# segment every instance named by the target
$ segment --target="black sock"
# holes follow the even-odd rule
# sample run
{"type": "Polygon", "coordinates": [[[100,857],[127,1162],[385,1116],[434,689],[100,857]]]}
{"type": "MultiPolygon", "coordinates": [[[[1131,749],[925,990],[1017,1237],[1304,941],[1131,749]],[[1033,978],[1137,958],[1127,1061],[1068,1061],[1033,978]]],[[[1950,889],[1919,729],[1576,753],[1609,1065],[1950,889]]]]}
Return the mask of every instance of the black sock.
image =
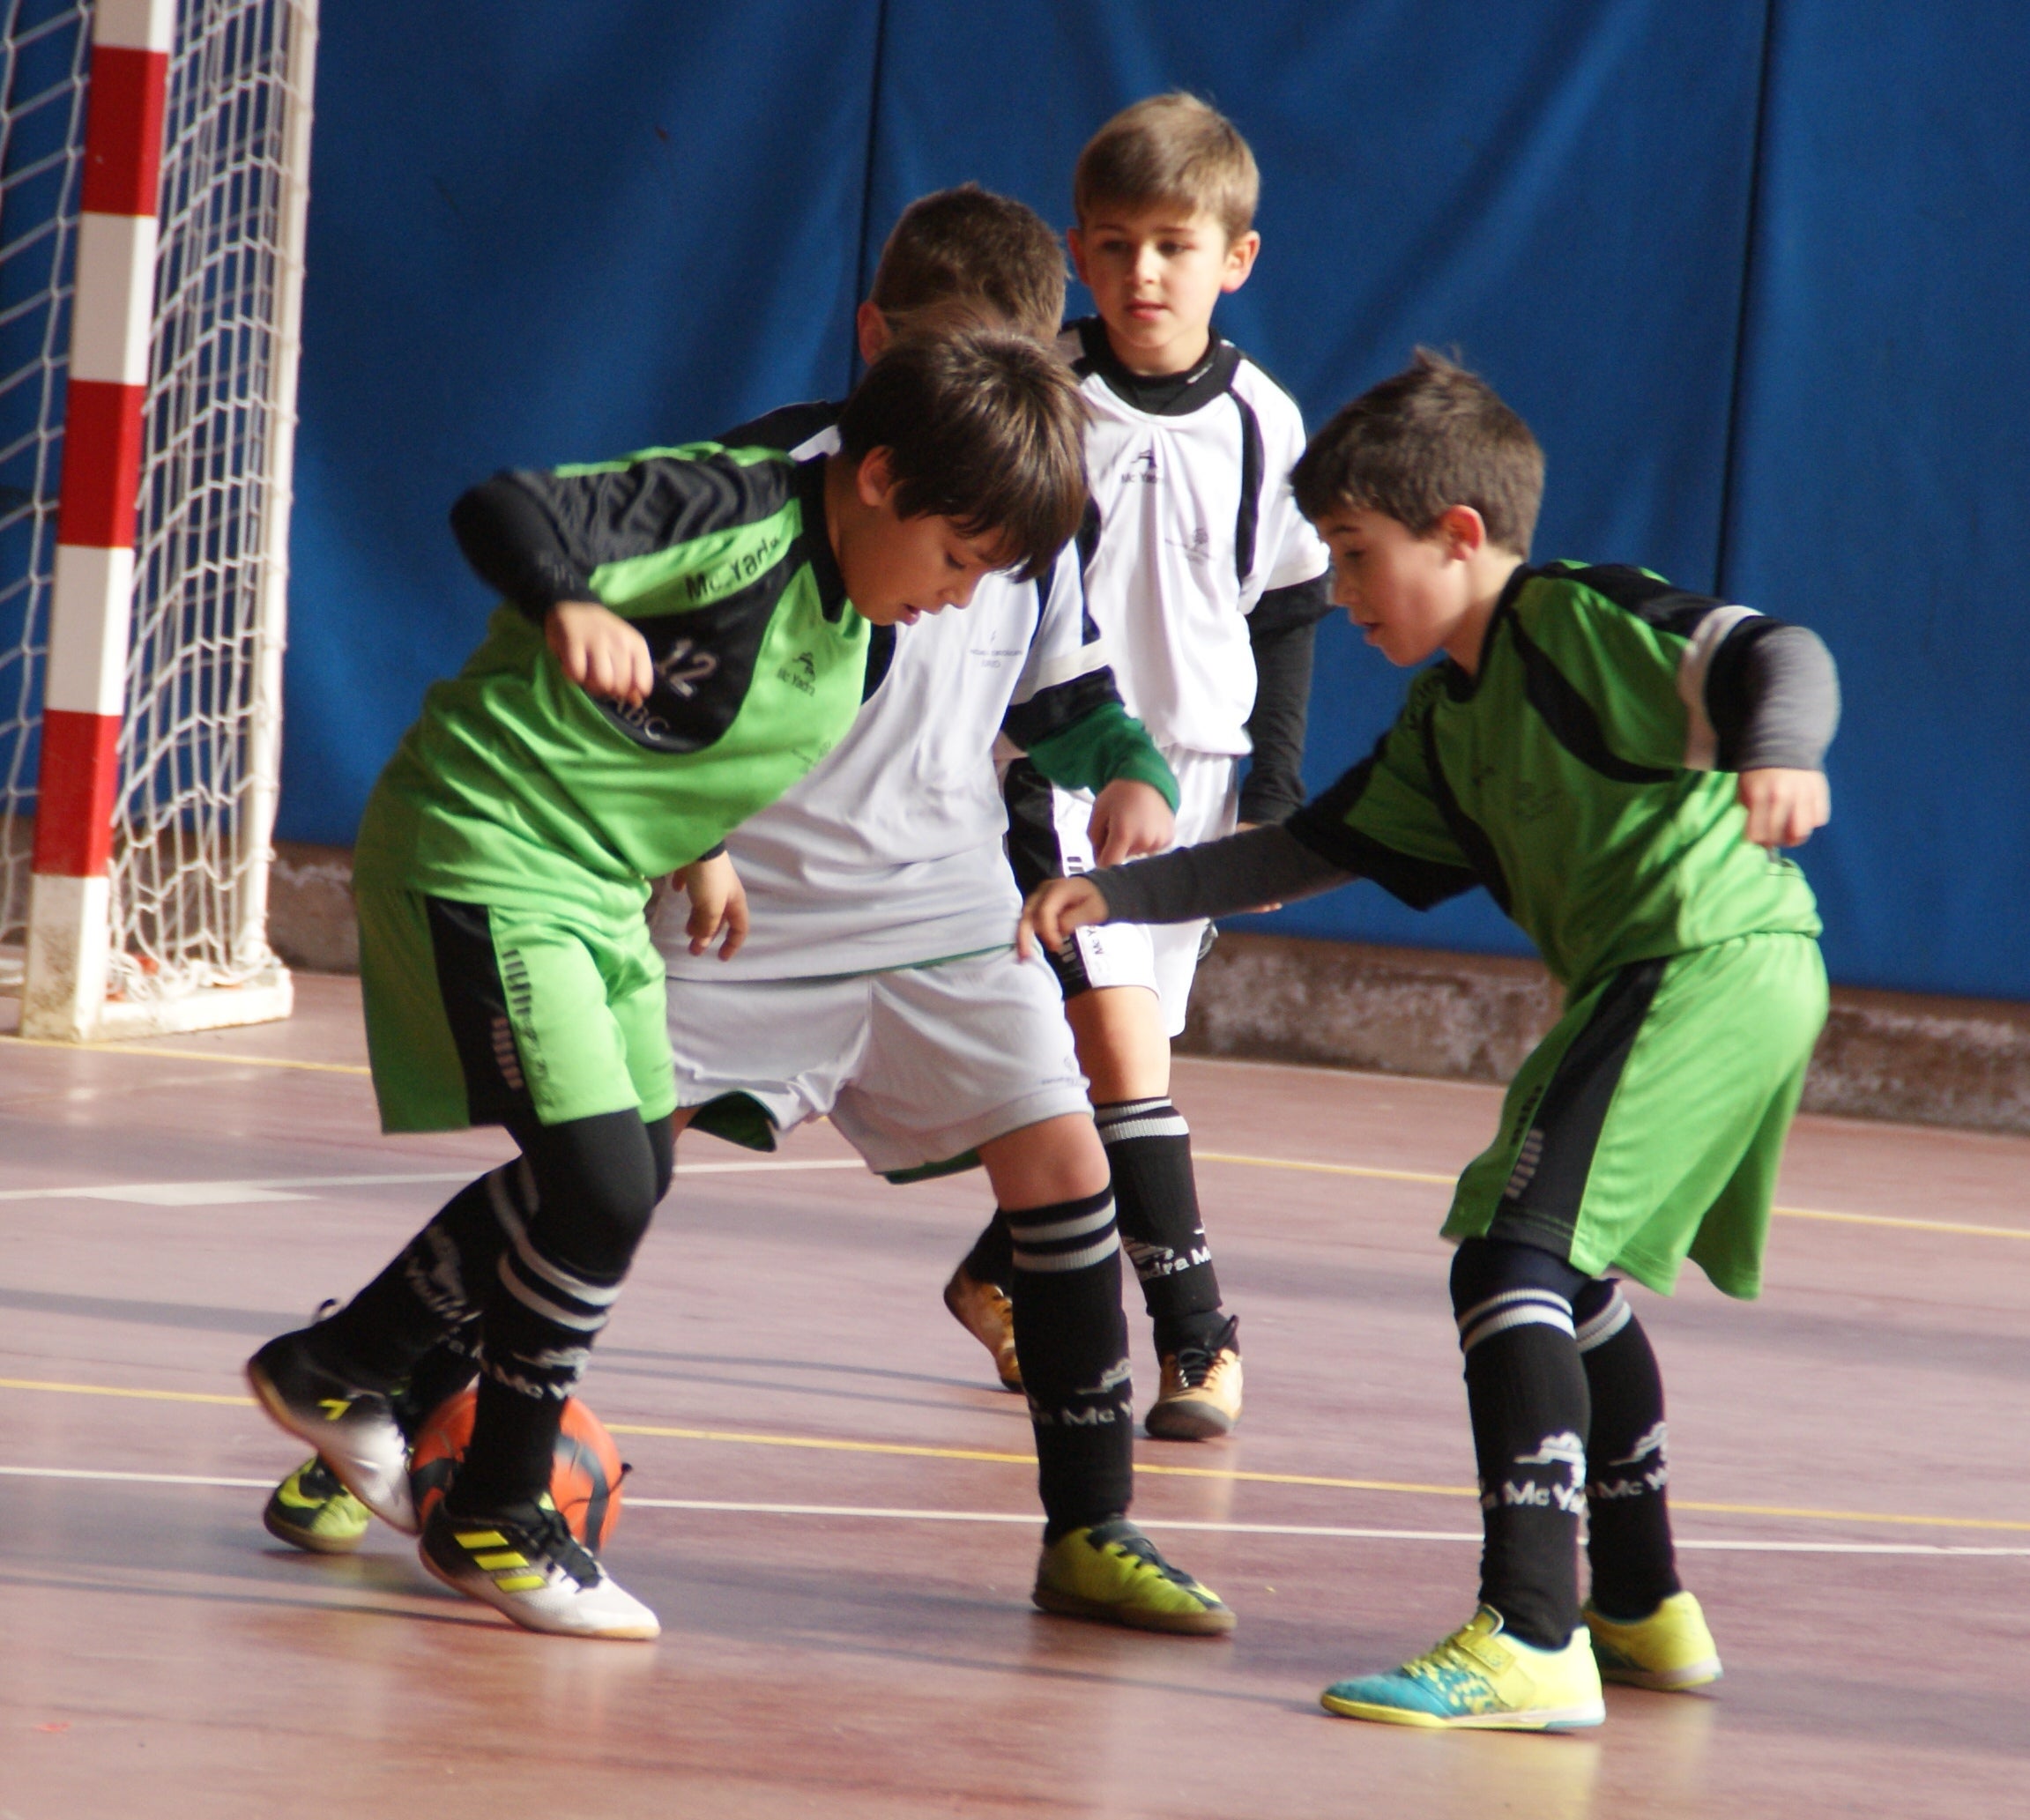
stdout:
{"type": "Polygon", "coordinates": [[[477,1315],[444,1336],[414,1363],[405,1381],[398,1387],[391,1399],[395,1418],[412,1444],[433,1415],[446,1401],[471,1385],[479,1370],[480,1321],[477,1315]]]}
{"type": "Polygon", "coordinates": [[[1667,1433],[1661,1375],[1646,1333],[1615,1282],[1590,1282],[1574,1301],[1576,1339],[1590,1394],[1588,1507],[1592,1603],[1603,1616],[1627,1620],[1647,1617],[1682,1586],[1676,1571],[1667,1501],[1667,1433]]]}
{"type": "Polygon", "coordinates": [[[532,1499],[548,1487],[563,1403],[576,1385],[667,1178],[668,1136],[630,1113],[615,1113],[517,1131],[537,1185],[534,1216],[510,1229],[484,1305],[478,1404],[471,1444],[446,1500],[461,1513],[476,1514],[532,1499]]]}
{"type": "Polygon", "coordinates": [[[961,1267],[975,1281],[995,1285],[1006,1291],[1013,1273],[1012,1243],[1005,1214],[998,1210],[978,1238],[961,1267]]]}
{"type": "Polygon", "coordinates": [[[505,1164],[463,1188],[413,1237],[392,1262],[345,1306],[313,1329],[309,1349],[322,1364],[362,1386],[388,1389],[398,1384],[432,1348],[473,1319],[488,1293],[509,1223],[525,1222],[534,1206],[534,1181],[524,1162],[505,1164]]]}
{"type": "Polygon", "coordinates": [[[1047,1540],[1126,1512],[1132,1497],[1133,1398],[1120,1285],[1119,1252],[1111,1191],[1080,1199],[1006,1213],[1013,1240],[1010,1292],[1017,1346],[1035,1433],[1047,1540]]]}
{"type": "Polygon", "coordinates": [[[1121,1238],[1141,1288],[1159,1356],[1171,1355],[1190,1345],[1211,1346],[1225,1326],[1219,1286],[1201,1218],[1192,1164],[1189,1126],[1167,1097],[1108,1103],[1095,1108],[1095,1123],[1109,1159],[1121,1238]]]}
{"type": "Polygon", "coordinates": [[[1587,1379],[1574,1337],[1570,1296],[1588,1279],[1550,1253],[1516,1244],[1470,1238],[1460,1246],[1453,1271],[1454,1304],[1462,1348],[1483,1516],[1481,1601],[1499,1613],[1512,1635],[1539,1648],[1563,1649],[1580,1623],[1577,1555],[1589,1416],[1587,1379]]]}

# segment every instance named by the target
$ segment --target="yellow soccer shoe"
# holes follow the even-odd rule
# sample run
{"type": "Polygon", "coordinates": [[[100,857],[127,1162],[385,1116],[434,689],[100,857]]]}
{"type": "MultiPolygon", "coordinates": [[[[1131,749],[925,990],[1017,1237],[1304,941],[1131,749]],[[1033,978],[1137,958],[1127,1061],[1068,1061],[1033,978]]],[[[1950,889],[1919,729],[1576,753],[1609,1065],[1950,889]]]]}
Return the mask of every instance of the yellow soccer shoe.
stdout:
{"type": "Polygon", "coordinates": [[[1043,1550],[1032,1597],[1037,1607],[1051,1613],[1177,1634],[1223,1636],[1235,1629],[1235,1614],[1209,1589],[1166,1561],[1143,1533],[1125,1517],[1072,1531],[1043,1550]]]}
{"type": "Polygon", "coordinates": [[[1427,1727],[1562,1731],[1599,1726],[1605,1715],[1599,1673],[1586,1629],[1578,1629],[1563,1649],[1539,1649],[1506,1634],[1499,1614],[1483,1605],[1462,1628],[1393,1672],[1333,1683],[1320,1697],[1326,1710],[1343,1717],[1427,1727]]]}
{"type": "Polygon", "coordinates": [[[1628,1622],[1609,1619],[1588,1603],[1582,1612],[1602,1680],[1668,1692],[1687,1690],[1717,1682],[1723,1673],[1715,1644],[1697,1599],[1683,1590],[1663,1601],[1647,1618],[1628,1622]]]}

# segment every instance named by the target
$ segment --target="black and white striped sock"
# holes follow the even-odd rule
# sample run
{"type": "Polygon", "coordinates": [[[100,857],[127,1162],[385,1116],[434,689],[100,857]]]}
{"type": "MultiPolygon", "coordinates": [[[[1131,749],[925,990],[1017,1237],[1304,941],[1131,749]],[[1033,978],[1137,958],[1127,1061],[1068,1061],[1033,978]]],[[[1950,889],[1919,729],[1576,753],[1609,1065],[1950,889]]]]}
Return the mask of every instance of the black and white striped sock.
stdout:
{"type": "Polygon", "coordinates": [[[1034,1428],[1048,1540],[1125,1512],[1132,1497],[1133,1394],[1120,1281],[1120,1247],[1110,1190],[1089,1196],[1032,1208],[1004,1210],[1012,1239],[1011,1297],[1018,1354],[1034,1428]]]}
{"type": "Polygon", "coordinates": [[[1095,1123],[1108,1155],[1121,1237],[1155,1326],[1157,1354],[1173,1354],[1187,1345],[1209,1345],[1224,1325],[1221,1294],[1198,1203],[1188,1124],[1167,1096],[1104,1103],[1095,1107],[1095,1123]]]}
{"type": "Polygon", "coordinates": [[[1625,1621],[1645,1617],[1683,1586],[1676,1570],[1668,1507],[1668,1437],[1661,1374],[1646,1333],[1615,1281],[1590,1281],[1574,1300],[1575,1336],[1590,1395],[1588,1508],[1592,1603],[1602,1614],[1625,1621]]]}
{"type": "Polygon", "coordinates": [[[1580,1361],[1570,1296],[1588,1279],[1550,1254],[1523,1244],[1469,1239],[1455,1256],[1452,1284],[1479,1475],[1484,1536],[1480,1595],[1520,1640],[1543,1648],[1563,1649],[1580,1623],[1577,1558],[1580,1515],[1584,1508],[1589,1408],[1586,1373],[1580,1361]]]}

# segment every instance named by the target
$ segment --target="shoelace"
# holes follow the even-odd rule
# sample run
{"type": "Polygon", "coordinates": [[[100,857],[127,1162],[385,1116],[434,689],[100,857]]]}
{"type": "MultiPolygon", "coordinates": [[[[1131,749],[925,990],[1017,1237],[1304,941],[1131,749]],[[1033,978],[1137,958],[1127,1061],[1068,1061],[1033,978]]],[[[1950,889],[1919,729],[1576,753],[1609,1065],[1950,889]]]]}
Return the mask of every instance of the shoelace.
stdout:
{"type": "Polygon", "coordinates": [[[1231,1347],[1238,1324],[1237,1319],[1230,1319],[1213,1340],[1206,1344],[1186,1343],[1174,1355],[1179,1378],[1186,1387],[1196,1389],[1202,1386],[1210,1375],[1221,1352],[1231,1347]]]}
{"type": "Polygon", "coordinates": [[[1119,1549],[1133,1556],[1171,1583],[1188,1588],[1193,1585],[1190,1576],[1177,1569],[1164,1559],[1147,1535],[1137,1531],[1128,1534],[1108,1539],[1106,1545],[1119,1549]]]}

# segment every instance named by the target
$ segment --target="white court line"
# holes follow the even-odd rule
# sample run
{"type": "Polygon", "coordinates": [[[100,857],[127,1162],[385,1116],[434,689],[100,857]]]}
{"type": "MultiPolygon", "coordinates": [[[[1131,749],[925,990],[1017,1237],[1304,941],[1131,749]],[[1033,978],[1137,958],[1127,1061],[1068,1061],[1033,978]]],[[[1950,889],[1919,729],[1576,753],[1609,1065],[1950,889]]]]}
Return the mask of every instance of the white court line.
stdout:
{"type": "MultiPolygon", "coordinates": [[[[48,1187],[0,1191],[0,1202],[56,1199],[121,1200],[164,1205],[204,1205],[208,1195],[225,1202],[271,1192],[419,1184],[466,1183],[481,1172],[469,1168],[448,1171],[175,1183],[140,1183],[58,1188],[48,1187]]],[[[737,1173],[863,1170],[866,1166],[856,1158],[714,1163],[676,1165],[677,1176],[737,1173]]]]}
{"type": "MultiPolygon", "coordinates": [[[[824,1517],[878,1520],[1037,1526],[1040,1512],[1005,1512],[656,1498],[626,1497],[626,1508],[792,1517],[824,1517]]],[[[2030,1556],[2030,1547],[1834,1542],[1677,1538],[1677,1548],[1708,1551],[1892,1556],[2011,1557],[2030,1556]]],[[[1136,1523],[1144,1529],[1306,1538],[1479,1543],[1481,1533],[1326,1526],[1261,1524],[1137,1517],[1136,1523]]],[[[0,1476],[254,1489],[269,1489],[274,1481],[103,1470],[0,1465],[0,1476]]]]}

